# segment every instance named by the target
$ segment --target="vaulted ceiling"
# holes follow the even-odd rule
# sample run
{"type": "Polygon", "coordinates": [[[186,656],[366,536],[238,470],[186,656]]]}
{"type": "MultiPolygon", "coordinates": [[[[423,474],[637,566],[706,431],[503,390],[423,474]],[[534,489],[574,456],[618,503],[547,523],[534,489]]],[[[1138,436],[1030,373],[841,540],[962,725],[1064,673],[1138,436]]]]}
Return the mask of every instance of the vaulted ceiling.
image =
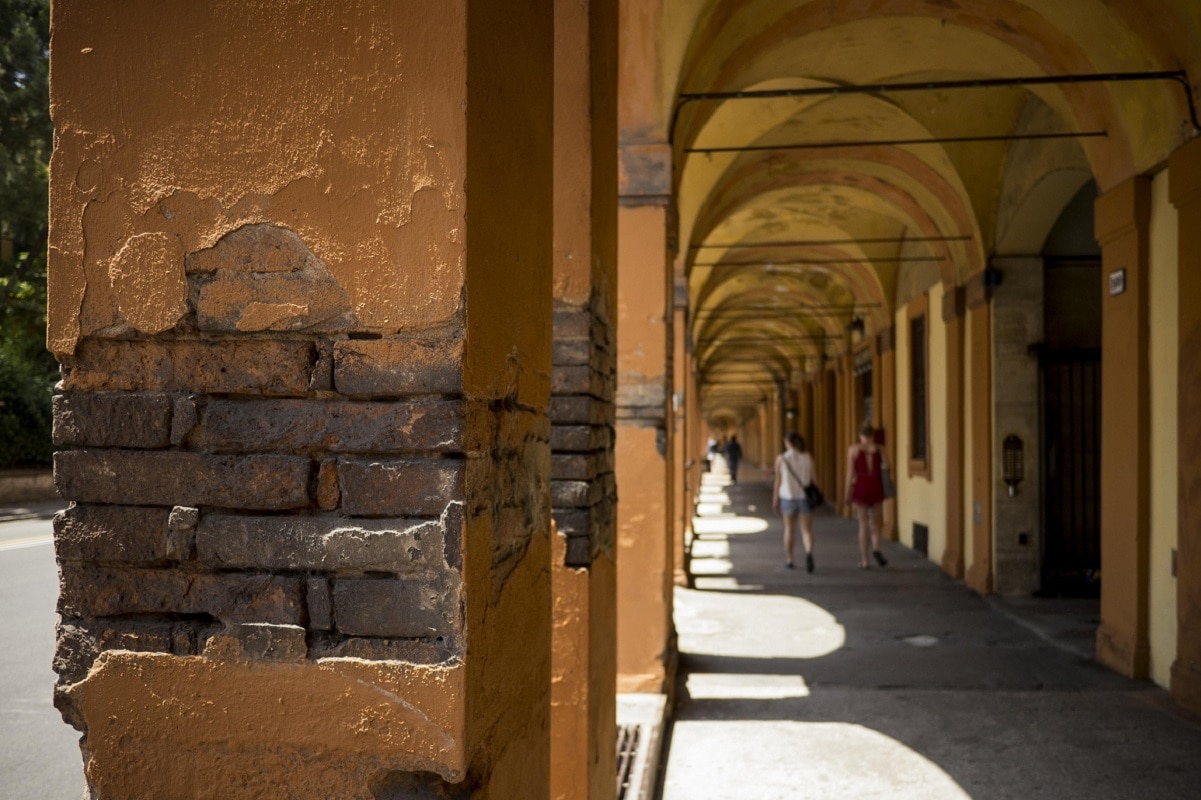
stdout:
{"type": "Polygon", "coordinates": [[[664,0],[660,40],[662,124],[673,148],[680,242],[676,271],[687,287],[690,327],[707,417],[742,418],[774,385],[795,383],[849,348],[848,325],[860,318],[869,337],[891,325],[895,309],[935,281],[953,286],[984,267],[990,254],[1036,252],[1058,213],[1090,178],[1103,190],[1156,165],[1193,133],[1184,85],[1173,79],[1012,83],[1012,79],[1186,70],[1201,76],[1201,2],[1170,0],[1149,4],[1121,0],[664,0]],[[884,89],[879,85],[932,84],[938,88],[884,89]],[[972,89],[966,82],[1006,82],[972,89]]]}

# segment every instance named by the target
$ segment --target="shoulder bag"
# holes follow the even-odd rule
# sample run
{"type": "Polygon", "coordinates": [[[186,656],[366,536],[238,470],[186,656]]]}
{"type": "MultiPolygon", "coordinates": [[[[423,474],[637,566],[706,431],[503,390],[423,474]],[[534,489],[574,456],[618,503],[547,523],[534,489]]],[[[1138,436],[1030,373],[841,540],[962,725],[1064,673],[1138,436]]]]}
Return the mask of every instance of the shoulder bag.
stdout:
{"type": "Polygon", "coordinates": [[[818,486],[812,482],[807,485],[803,484],[800,478],[785,457],[782,460],[785,466],[796,482],[802,486],[810,511],[815,510],[824,503],[824,495],[818,486]]]}

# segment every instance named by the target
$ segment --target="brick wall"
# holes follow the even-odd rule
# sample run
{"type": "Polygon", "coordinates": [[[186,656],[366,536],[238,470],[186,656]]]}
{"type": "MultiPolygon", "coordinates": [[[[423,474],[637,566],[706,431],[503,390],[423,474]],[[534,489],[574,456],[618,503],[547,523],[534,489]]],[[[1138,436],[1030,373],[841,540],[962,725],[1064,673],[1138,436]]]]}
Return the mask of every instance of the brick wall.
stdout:
{"type": "MultiPolygon", "coordinates": [[[[540,525],[504,525],[504,514],[535,515],[546,512],[535,486],[520,497],[504,488],[526,479],[529,443],[548,438],[546,421],[528,409],[469,400],[461,395],[463,337],[454,328],[426,335],[360,338],[337,330],[353,326],[325,272],[287,230],[253,225],[255,236],[230,234],[205,258],[188,256],[189,308],[175,328],[151,338],[117,326],[111,338],[88,338],[64,364],[61,392],[55,399],[56,484],[71,505],[55,522],[61,581],[59,640],[55,664],[61,688],[82,680],[101,651],[115,649],[255,660],[301,660],[340,656],[433,664],[460,659],[465,648],[461,548],[468,516],[483,514],[495,517],[494,579],[501,582],[540,525]],[[221,281],[235,287],[240,305],[225,303],[211,287],[221,281]],[[279,254],[292,246],[292,260],[279,254]]],[[[57,693],[67,719],[83,727],[65,691],[57,693]]]]}
{"type": "Polygon", "coordinates": [[[612,327],[601,311],[599,301],[580,308],[562,303],[555,309],[552,392],[551,404],[552,492],[553,517],[559,534],[567,538],[566,566],[587,568],[598,553],[614,554],[616,487],[613,457],[614,427],[614,392],[616,355],[612,327]]]}

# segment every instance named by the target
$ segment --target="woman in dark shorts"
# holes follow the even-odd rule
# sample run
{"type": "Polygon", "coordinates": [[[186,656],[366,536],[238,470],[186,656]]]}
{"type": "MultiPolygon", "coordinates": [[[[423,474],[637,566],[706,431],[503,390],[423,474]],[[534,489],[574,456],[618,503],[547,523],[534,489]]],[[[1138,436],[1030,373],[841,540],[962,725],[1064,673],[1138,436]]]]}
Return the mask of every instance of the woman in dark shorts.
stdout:
{"type": "Polygon", "coordinates": [[[846,496],[848,506],[853,508],[859,523],[858,537],[860,554],[860,569],[869,569],[869,536],[871,547],[870,553],[881,567],[886,566],[888,562],[880,551],[880,520],[884,491],[880,471],[889,465],[883,451],[874,441],[875,430],[870,423],[864,423],[859,432],[859,442],[850,446],[847,457],[846,496]]]}

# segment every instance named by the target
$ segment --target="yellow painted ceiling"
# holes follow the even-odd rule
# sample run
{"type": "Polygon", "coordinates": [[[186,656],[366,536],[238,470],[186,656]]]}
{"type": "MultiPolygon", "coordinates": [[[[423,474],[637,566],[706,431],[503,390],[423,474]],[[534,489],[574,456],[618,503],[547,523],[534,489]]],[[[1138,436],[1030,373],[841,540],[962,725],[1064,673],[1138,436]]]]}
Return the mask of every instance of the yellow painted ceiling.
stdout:
{"type": "Polygon", "coordinates": [[[681,101],[682,94],[1183,69],[1201,77],[1201,4],[1193,0],[1160,0],[1152,12],[1136,0],[660,0],[661,124],[674,149],[674,184],[680,231],[677,271],[688,279],[689,327],[708,418],[740,419],[781,384],[795,384],[851,347],[846,326],[859,317],[871,336],[892,324],[899,288],[936,276],[951,286],[983,268],[1001,238],[1033,247],[1045,235],[1046,219],[1090,173],[1103,190],[1160,162],[1190,134],[1183,90],[1168,82],[1112,83],[830,95],[790,98],[681,101]],[[1015,134],[1106,132],[1105,136],[1050,140],[919,143],[904,140],[1015,134]],[[818,148],[752,149],[807,144],[818,148]],[[741,148],[730,152],[696,152],[714,148],[741,148]]]}

